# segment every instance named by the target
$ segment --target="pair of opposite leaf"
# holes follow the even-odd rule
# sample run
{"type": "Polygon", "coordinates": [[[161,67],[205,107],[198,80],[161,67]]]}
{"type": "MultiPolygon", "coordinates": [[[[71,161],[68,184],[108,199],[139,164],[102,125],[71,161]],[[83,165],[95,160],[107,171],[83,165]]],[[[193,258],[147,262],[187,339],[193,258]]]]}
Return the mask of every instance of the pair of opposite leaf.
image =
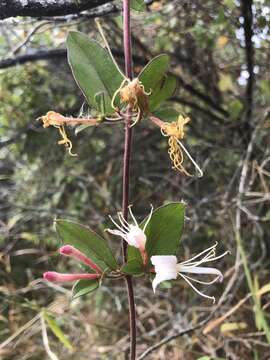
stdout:
{"type": "Polygon", "coordinates": [[[75,80],[82,91],[89,105],[96,110],[97,114],[92,118],[77,118],[67,117],[52,111],[41,117],[44,127],[52,126],[58,128],[62,139],[57,143],[66,145],[70,155],[77,156],[72,151],[72,143],[68,137],[64,125],[96,126],[103,122],[117,122],[124,119],[127,108],[131,109],[133,125],[135,125],[147,115],[152,122],[160,128],[162,135],[168,137],[168,152],[174,169],[186,175],[191,176],[183,165],[184,158],[183,153],[184,151],[195,167],[198,178],[203,175],[202,171],[187,151],[182,142],[184,135],[183,127],[190,120],[180,115],[172,122],[165,122],[153,115],[160,103],[172,96],[176,89],[176,80],[171,75],[167,75],[169,64],[169,57],[163,54],[156,57],[149,62],[135,79],[131,80],[125,77],[111,55],[110,49],[106,50],[95,41],[78,32],[70,32],[67,40],[68,58],[75,80]]]}
{"type": "MultiPolygon", "coordinates": [[[[147,267],[148,261],[148,255],[146,249],[147,237],[145,232],[148,225],[151,220],[153,209],[152,207],[150,214],[142,227],[138,223],[132,212],[131,207],[129,207],[129,212],[133,222],[130,223],[125,220],[122,213],[118,211],[118,223],[110,217],[116,229],[105,229],[113,235],[119,236],[127,242],[129,246],[137,248],[141,255],[146,272],[155,274],[152,284],[154,292],[159,284],[165,281],[178,279],[176,278],[180,276],[201,296],[215,301],[215,298],[202,293],[194,284],[195,283],[206,285],[210,285],[216,282],[221,282],[223,278],[222,274],[217,268],[201,266],[206,263],[218,260],[229,252],[216,256],[216,251],[217,243],[188,260],[178,263],[175,255],[151,255],[150,262],[154,267],[147,267]],[[214,279],[210,281],[204,281],[191,277],[190,274],[207,275],[214,275],[214,279]]],[[[106,275],[98,265],[86,255],[71,245],[64,245],[59,250],[61,255],[69,256],[86,265],[91,272],[87,273],[67,274],[63,274],[55,272],[48,272],[44,273],[44,278],[49,281],[56,282],[72,282],[78,280],[101,280],[106,275]]],[[[121,269],[119,269],[117,274],[121,275],[121,269]]]]}

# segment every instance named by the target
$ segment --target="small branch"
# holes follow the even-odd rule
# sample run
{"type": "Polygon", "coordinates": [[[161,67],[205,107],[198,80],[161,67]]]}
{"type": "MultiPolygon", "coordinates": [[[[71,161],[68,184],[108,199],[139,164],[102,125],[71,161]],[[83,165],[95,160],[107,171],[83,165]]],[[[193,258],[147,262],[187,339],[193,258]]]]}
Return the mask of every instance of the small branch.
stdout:
{"type": "Polygon", "coordinates": [[[33,62],[43,60],[49,60],[53,59],[66,58],[67,54],[67,53],[66,49],[49,49],[45,50],[38,50],[31,53],[30,52],[26,54],[14,57],[10,57],[2,60],[0,60],[0,69],[3,69],[18,65],[22,65],[29,62],[33,62]]]}
{"type": "MultiPolygon", "coordinates": [[[[26,63],[30,62],[34,62],[42,60],[46,60],[59,59],[61,58],[66,59],[67,55],[67,53],[66,49],[60,48],[58,49],[36,50],[34,50],[23,55],[21,55],[14,57],[9,57],[5,59],[0,60],[0,69],[3,69],[11,67],[18,65],[23,65],[26,63]]],[[[118,58],[123,58],[123,52],[118,50],[112,50],[113,55],[118,58]]],[[[140,57],[136,56],[134,56],[135,61],[140,64],[144,64],[145,63],[140,57]]]]}
{"type": "Polygon", "coordinates": [[[66,22],[70,23],[71,21],[86,20],[93,18],[104,17],[113,13],[117,13],[120,12],[120,7],[112,3],[107,3],[91,10],[88,10],[80,13],[67,15],[63,16],[45,17],[40,17],[39,20],[49,20],[55,22],[66,22]]]}
{"type": "Polygon", "coordinates": [[[6,19],[11,17],[24,16],[38,18],[45,16],[51,17],[54,16],[60,16],[79,13],[82,11],[95,8],[106,3],[112,2],[112,0],[64,0],[60,1],[54,0],[26,0],[28,1],[20,0],[2,0],[0,3],[0,20],[6,19]]]}

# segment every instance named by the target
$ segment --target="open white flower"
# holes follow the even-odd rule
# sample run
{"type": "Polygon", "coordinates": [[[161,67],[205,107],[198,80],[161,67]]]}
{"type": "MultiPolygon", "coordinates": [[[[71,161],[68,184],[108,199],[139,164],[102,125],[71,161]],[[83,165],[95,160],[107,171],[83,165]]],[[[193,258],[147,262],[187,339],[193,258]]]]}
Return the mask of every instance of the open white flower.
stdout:
{"type": "Polygon", "coordinates": [[[193,282],[205,285],[210,285],[216,282],[222,282],[223,278],[222,273],[218,269],[210,267],[205,267],[199,266],[208,262],[217,260],[221,258],[229,252],[227,251],[221,255],[216,256],[216,252],[217,242],[216,244],[200,253],[190,259],[180,263],[177,263],[177,259],[176,256],[168,255],[159,255],[151,257],[151,261],[154,266],[154,270],[156,274],[152,284],[154,292],[155,292],[157,285],[164,281],[176,279],[180,275],[192,288],[196,292],[203,297],[211,299],[215,302],[215,298],[210,296],[206,295],[200,291],[194,286],[193,282]],[[188,273],[195,274],[212,275],[216,275],[212,281],[202,281],[191,277],[185,274],[188,273]]]}
{"type": "Polygon", "coordinates": [[[120,212],[117,213],[120,224],[114,221],[112,217],[109,216],[114,225],[118,228],[113,230],[111,229],[105,229],[110,233],[121,237],[131,246],[133,246],[139,249],[144,259],[145,257],[145,249],[146,239],[145,230],[151,218],[153,210],[153,208],[151,205],[151,210],[147,220],[145,223],[143,228],[141,229],[136,219],[133,214],[131,209],[131,205],[127,208],[129,208],[129,212],[134,223],[135,224],[129,224],[124,218],[122,213],[120,212]]]}

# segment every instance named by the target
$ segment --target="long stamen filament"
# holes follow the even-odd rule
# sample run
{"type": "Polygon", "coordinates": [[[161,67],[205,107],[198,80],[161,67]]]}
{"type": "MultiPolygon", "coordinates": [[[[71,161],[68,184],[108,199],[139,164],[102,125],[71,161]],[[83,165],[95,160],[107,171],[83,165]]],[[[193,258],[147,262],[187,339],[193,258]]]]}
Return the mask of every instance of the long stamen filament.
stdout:
{"type": "Polygon", "coordinates": [[[120,222],[120,223],[122,226],[126,231],[130,231],[129,226],[129,224],[127,224],[123,221],[124,219],[122,218],[122,214],[123,213],[119,212],[117,213],[118,217],[118,218],[120,222]]]}
{"type": "Polygon", "coordinates": [[[205,285],[210,285],[218,281],[221,278],[218,276],[216,276],[213,280],[209,281],[203,281],[196,279],[192,278],[192,277],[185,275],[184,275],[185,277],[194,282],[205,285]]]}
{"type": "Polygon", "coordinates": [[[208,252],[213,249],[217,247],[218,243],[216,242],[214,245],[206,249],[200,253],[189,259],[183,262],[181,262],[181,264],[185,264],[193,260],[194,260],[207,252],[208,252]]]}
{"type": "Polygon", "coordinates": [[[111,216],[110,214],[109,217],[110,219],[116,227],[122,232],[125,234],[127,234],[127,231],[121,227],[120,228],[119,224],[117,224],[111,216]]]}
{"type": "Polygon", "coordinates": [[[114,110],[118,110],[117,109],[114,103],[115,103],[116,96],[118,95],[124,86],[124,85],[128,80],[126,77],[122,82],[118,89],[115,92],[112,98],[111,102],[111,106],[114,110]]]}
{"type": "Polygon", "coordinates": [[[214,261],[219,259],[223,257],[229,253],[231,252],[227,251],[222,254],[218,256],[214,257],[208,257],[205,259],[203,259],[195,265],[188,264],[187,267],[190,266],[196,266],[203,263],[214,261]]]}
{"type": "Polygon", "coordinates": [[[151,203],[151,210],[147,220],[143,228],[143,232],[145,232],[145,230],[151,219],[153,212],[153,206],[151,203]]]}
{"type": "Polygon", "coordinates": [[[196,288],[186,276],[180,273],[179,274],[191,287],[194,291],[203,297],[210,299],[214,302],[212,303],[215,303],[215,297],[212,297],[204,294],[196,288]]]}
{"type": "MultiPolygon", "coordinates": [[[[214,258],[216,254],[215,251],[215,249],[212,249],[210,252],[201,259],[194,262],[188,262],[187,261],[186,266],[193,266],[191,267],[199,265],[210,259],[214,258]]],[[[182,262],[181,264],[183,264],[182,262]]]]}
{"type": "Polygon", "coordinates": [[[123,222],[129,227],[130,225],[128,222],[123,216],[122,212],[119,212],[119,216],[120,215],[123,222]]]}
{"type": "Polygon", "coordinates": [[[136,226],[139,227],[139,226],[136,219],[135,218],[133,214],[131,209],[132,205],[130,205],[128,206],[129,212],[136,226]]]}
{"type": "Polygon", "coordinates": [[[197,174],[198,177],[202,177],[203,176],[203,172],[199,166],[192,157],[188,151],[179,139],[177,139],[178,144],[179,144],[184,151],[195,167],[195,169],[196,169],[198,173],[197,174]]]}

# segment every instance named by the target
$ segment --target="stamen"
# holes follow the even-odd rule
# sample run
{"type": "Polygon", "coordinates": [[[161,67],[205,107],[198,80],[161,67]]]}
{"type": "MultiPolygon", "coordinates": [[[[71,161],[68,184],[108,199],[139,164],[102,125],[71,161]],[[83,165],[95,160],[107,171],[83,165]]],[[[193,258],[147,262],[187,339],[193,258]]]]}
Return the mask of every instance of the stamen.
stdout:
{"type": "Polygon", "coordinates": [[[211,259],[216,255],[215,249],[211,249],[213,250],[210,250],[208,254],[207,254],[201,259],[197,261],[193,262],[189,262],[185,265],[188,266],[192,266],[190,267],[196,266],[200,264],[205,262],[206,260],[211,259]]]}
{"type": "Polygon", "coordinates": [[[129,79],[127,78],[125,78],[122,82],[119,87],[115,92],[112,98],[111,102],[111,106],[116,112],[118,109],[114,104],[116,97],[120,92],[124,86],[127,81],[128,83],[129,79]]]}
{"type": "Polygon", "coordinates": [[[206,258],[205,260],[201,260],[201,261],[197,263],[198,265],[202,263],[211,262],[219,259],[223,257],[229,253],[231,252],[229,251],[224,252],[223,254],[219,255],[220,256],[206,258]]]}
{"type": "Polygon", "coordinates": [[[139,227],[139,226],[136,219],[135,218],[133,214],[131,209],[132,205],[130,205],[128,206],[129,212],[136,226],[139,227]]]}
{"type": "Polygon", "coordinates": [[[186,276],[180,273],[178,274],[190,285],[193,290],[201,296],[212,300],[213,302],[214,304],[215,302],[215,297],[212,297],[204,294],[196,288],[186,276]]]}
{"type": "Polygon", "coordinates": [[[147,226],[151,219],[153,212],[153,206],[151,203],[151,208],[150,213],[146,222],[143,228],[143,231],[144,233],[147,226]]]}
{"type": "MultiPolygon", "coordinates": [[[[137,113],[135,121],[134,120],[133,124],[130,125],[130,128],[134,127],[140,120],[142,116],[142,113],[140,108],[138,106],[138,113],[137,113]]],[[[134,104],[135,110],[136,108],[134,104]]]]}
{"type": "Polygon", "coordinates": [[[189,259],[185,261],[181,262],[181,264],[185,264],[193,260],[194,260],[202,255],[207,252],[208,252],[213,249],[217,247],[218,243],[217,241],[214,245],[206,249],[200,253],[189,259]]]}
{"type": "Polygon", "coordinates": [[[59,130],[61,137],[62,135],[62,140],[58,141],[58,144],[65,144],[68,150],[70,155],[73,156],[77,156],[77,154],[73,153],[72,152],[72,143],[68,137],[66,133],[64,125],[58,126],[60,125],[52,125],[59,130]]]}
{"type": "Polygon", "coordinates": [[[203,176],[203,172],[199,166],[192,157],[188,151],[185,147],[178,138],[177,141],[178,143],[184,151],[195,167],[195,168],[197,171],[197,177],[201,177],[203,176]]]}
{"type": "Polygon", "coordinates": [[[129,226],[129,225],[122,215],[121,211],[120,213],[119,211],[117,214],[118,216],[118,220],[119,218],[120,223],[123,227],[125,229],[128,231],[130,231],[129,226]]]}
{"type": "Polygon", "coordinates": [[[122,232],[125,234],[127,234],[127,231],[118,225],[111,216],[110,214],[109,217],[110,219],[116,227],[122,232]]]}
{"type": "Polygon", "coordinates": [[[196,279],[193,278],[189,276],[185,275],[184,276],[190,280],[200,284],[206,285],[210,285],[214,283],[219,280],[220,277],[219,276],[215,277],[212,281],[203,281],[196,279]]]}
{"type": "Polygon", "coordinates": [[[126,224],[127,224],[128,228],[130,226],[128,222],[123,216],[122,212],[118,212],[118,213],[121,217],[122,221],[126,224]]]}

